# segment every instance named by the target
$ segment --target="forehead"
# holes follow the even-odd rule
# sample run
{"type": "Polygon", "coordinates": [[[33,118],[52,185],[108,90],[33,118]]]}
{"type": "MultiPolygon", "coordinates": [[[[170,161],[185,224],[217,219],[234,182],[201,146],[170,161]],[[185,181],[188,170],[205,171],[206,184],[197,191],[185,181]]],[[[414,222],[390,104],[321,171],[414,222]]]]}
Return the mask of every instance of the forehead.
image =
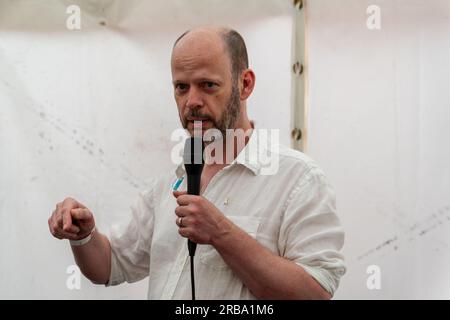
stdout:
{"type": "Polygon", "coordinates": [[[195,37],[188,37],[189,33],[186,39],[182,38],[178,44],[174,48],[171,61],[172,75],[174,81],[181,80],[180,78],[205,77],[209,76],[226,77],[231,74],[231,65],[223,44],[220,38],[211,36],[203,35],[203,37],[193,36],[195,37]]]}

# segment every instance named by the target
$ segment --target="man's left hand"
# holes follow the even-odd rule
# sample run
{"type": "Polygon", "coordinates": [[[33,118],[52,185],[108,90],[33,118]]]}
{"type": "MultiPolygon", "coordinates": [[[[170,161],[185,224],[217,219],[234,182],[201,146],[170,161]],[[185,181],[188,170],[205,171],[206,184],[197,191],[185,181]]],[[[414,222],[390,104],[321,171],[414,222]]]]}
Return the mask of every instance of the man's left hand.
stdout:
{"type": "Polygon", "coordinates": [[[173,194],[177,200],[178,205],[175,210],[177,217],[175,222],[179,228],[179,232],[181,236],[188,238],[192,241],[199,244],[213,244],[214,241],[228,232],[231,228],[231,223],[215,205],[202,196],[194,195],[188,195],[186,191],[174,191],[173,194]]]}

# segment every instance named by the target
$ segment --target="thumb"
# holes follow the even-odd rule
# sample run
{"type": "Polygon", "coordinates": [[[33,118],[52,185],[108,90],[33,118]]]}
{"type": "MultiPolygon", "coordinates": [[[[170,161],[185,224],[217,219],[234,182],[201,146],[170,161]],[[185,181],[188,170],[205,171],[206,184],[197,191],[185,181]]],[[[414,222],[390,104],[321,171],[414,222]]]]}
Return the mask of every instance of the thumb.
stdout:
{"type": "Polygon", "coordinates": [[[179,196],[187,194],[187,191],[173,191],[173,194],[175,198],[178,198],[179,196]]]}
{"type": "Polygon", "coordinates": [[[76,209],[72,209],[71,212],[72,217],[78,220],[86,220],[91,218],[92,216],[92,215],[89,210],[90,209],[84,208],[74,208],[76,209]]]}

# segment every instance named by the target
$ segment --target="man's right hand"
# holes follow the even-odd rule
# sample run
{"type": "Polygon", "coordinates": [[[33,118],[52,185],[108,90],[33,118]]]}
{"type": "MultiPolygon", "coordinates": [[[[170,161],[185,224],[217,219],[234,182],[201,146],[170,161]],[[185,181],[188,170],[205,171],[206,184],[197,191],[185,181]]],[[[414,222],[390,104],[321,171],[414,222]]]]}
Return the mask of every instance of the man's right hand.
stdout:
{"type": "Polygon", "coordinates": [[[74,199],[70,198],[66,198],[63,202],[57,203],[56,207],[48,221],[50,231],[53,236],[59,239],[79,240],[87,237],[95,227],[95,223],[93,215],[89,209],[74,199]]]}

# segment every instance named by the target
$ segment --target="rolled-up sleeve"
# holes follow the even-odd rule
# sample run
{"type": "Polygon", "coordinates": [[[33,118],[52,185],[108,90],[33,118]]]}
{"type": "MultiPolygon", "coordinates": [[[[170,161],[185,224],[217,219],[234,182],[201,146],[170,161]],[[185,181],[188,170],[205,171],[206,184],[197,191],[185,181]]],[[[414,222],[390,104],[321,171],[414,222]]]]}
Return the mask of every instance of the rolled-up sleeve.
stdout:
{"type": "Polygon", "coordinates": [[[317,168],[313,168],[304,175],[299,180],[295,187],[291,192],[286,204],[280,232],[278,245],[282,256],[298,264],[309,274],[327,291],[333,296],[345,271],[344,257],[341,251],[344,243],[344,232],[336,212],[335,194],[327,179],[321,170],[317,168]]]}
{"type": "Polygon", "coordinates": [[[153,195],[153,188],[148,191],[141,192],[138,197],[135,203],[131,208],[131,217],[127,224],[112,226],[107,234],[111,247],[111,271],[109,280],[106,286],[111,286],[126,282],[130,283],[138,281],[148,276],[149,272],[151,243],[153,231],[154,212],[153,195]]]}

